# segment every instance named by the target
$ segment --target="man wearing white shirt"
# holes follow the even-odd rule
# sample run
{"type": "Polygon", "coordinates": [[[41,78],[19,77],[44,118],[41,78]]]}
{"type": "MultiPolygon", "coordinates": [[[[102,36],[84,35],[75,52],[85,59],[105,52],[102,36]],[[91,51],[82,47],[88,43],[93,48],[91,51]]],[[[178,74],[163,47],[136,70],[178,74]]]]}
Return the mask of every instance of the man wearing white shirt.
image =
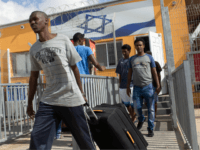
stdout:
{"type": "Polygon", "coordinates": [[[30,50],[31,70],[31,74],[29,84],[29,93],[27,113],[33,119],[35,114],[35,122],[31,136],[30,149],[42,150],[51,149],[53,141],[55,134],[56,127],[62,119],[71,131],[78,144],[81,149],[95,149],[95,148],[82,106],[85,102],[86,99],[83,92],[81,84],[79,71],[76,65],[77,62],[81,61],[81,59],[70,40],[67,36],[60,34],[53,34],[49,33],[48,28],[48,23],[49,21],[47,15],[43,12],[39,11],[35,11],[30,15],[29,22],[31,27],[33,31],[39,35],[39,40],[32,46],[30,50]],[[36,90],[37,84],[37,80],[40,70],[43,70],[46,77],[46,89],[43,94],[40,100],[40,105],[37,114],[33,111],[32,101],[36,90]]]}

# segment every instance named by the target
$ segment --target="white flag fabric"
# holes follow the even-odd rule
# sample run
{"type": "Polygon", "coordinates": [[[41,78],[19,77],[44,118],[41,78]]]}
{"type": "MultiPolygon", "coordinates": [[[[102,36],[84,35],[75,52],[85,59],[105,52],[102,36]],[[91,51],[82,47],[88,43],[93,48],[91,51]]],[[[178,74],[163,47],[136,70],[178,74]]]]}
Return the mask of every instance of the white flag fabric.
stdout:
{"type": "Polygon", "coordinates": [[[128,3],[111,6],[100,8],[91,9],[74,12],[66,13],[55,17],[51,17],[51,33],[61,33],[66,35],[71,39],[75,33],[78,32],[84,33],[86,38],[89,38],[95,40],[111,38],[113,37],[113,24],[114,22],[116,37],[119,37],[147,33],[150,31],[156,32],[154,9],[152,0],[147,0],[145,1],[128,3]],[[113,22],[114,13],[115,15],[115,21],[113,22]]]}

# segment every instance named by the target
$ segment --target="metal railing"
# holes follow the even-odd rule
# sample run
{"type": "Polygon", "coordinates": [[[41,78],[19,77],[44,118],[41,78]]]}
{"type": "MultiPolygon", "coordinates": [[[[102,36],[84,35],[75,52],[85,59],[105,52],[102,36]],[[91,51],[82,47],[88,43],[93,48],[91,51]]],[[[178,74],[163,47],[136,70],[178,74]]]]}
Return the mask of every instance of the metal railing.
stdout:
{"type": "Polygon", "coordinates": [[[187,54],[187,58],[190,64],[191,76],[192,87],[193,93],[193,98],[195,109],[195,117],[200,117],[200,64],[199,66],[200,62],[200,51],[195,51],[191,52],[188,52],[187,54]]]}
{"type": "Polygon", "coordinates": [[[187,55],[187,60],[188,60],[190,64],[191,78],[192,84],[197,83],[195,84],[200,84],[200,79],[199,75],[200,73],[199,66],[200,58],[198,56],[200,55],[200,51],[195,51],[197,52],[188,52],[187,55]]]}
{"type": "MultiPolygon", "coordinates": [[[[88,104],[89,103],[91,107],[94,107],[103,103],[115,104],[120,102],[119,95],[119,79],[115,77],[98,76],[94,75],[81,75],[81,79],[83,91],[84,91],[88,100],[88,104]]],[[[41,77],[39,81],[41,93],[40,94],[45,90],[45,86],[46,86],[44,82],[45,80],[45,76],[44,74],[40,74],[41,77]]]]}
{"type": "MultiPolygon", "coordinates": [[[[10,139],[15,138],[31,131],[33,127],[34,121],[29,118],[26,112],[27,107],[28,103],[28,94],[29,84],[0,84],[0,143],[4,142],[10,139]]],[[[97,76],[85,75],[81,75],[82,86],[87,98],[90,105],[94,107],[103,103],[107,103],[112,104],[119,103],[120,101],[118,90],[118,78],[110,77],[97,76]]],[[[34,97],[33,104],[33,108],[35,112],[37,112],[40,98],[42,94],[45,89],[46,85],[39,80],[37,91],[34,97]]]]}
{"type": "MultiPolygon", "coordinates": [[[[28,101],[28,84],[0,84],[0,143],[19,136],[29,132],[32,128],[34,123],[28,116],[26,112],[28,101]]],[[[37,89],[33,102],[33,107],[35,111],[37,111],[38,99],[38,91],[37,89]]]]}
{"type": "Polygon", "coordinates": [[[115,104],[120,102],[119,95],[119,88],[118,84],[119,82],[118,78],[112,77],[97,76],[87,75],[81,75],[81,78],[83,90],[86,94],[86,98],[88,99],[88,103],[89,103],[91,107],[94,107],[103,103],[115,104]]]}
{"type": "Polygon", "coordinates": [[[176,112],[178,124],[179,124],[188,146],[194,150],[198,150],[197,135],[196,128],[194,111],[194,107],[191,79],[190,68],[189,63],[188,61],[184,61],[182,65],[177,68],[174,72],[172,72],[174,87],[175,98],[176,112]]]}
{"type": "MultiPolygon", "coordinates": [[[[199,51],[200,47],[200,37],[197,36],[199,35],[195,35],[194,37],[193,33],[190,37],[191,53],[192,52],[194,52],[199,51]]],[[[197,27],[199,33],[200,30],[200,25],[197,27]]]]}

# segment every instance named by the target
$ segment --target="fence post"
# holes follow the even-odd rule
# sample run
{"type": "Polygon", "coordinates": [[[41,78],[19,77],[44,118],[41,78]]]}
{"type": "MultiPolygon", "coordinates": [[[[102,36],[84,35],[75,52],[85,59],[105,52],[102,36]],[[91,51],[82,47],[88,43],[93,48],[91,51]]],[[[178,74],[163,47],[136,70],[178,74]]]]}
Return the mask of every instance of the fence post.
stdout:
{"type": "Polygon", "coordinates": [[[2,61],[1,52],[1,48],[0,50],[0,85],[2,83],[1,80],[1,67],[2,61]]]}
{"type": "Polygon", "coordinates": [[[190,140],[190,144],[192,145],[192,149],[195,150],[199,149],[198,148],[197,135],[195,119],[194,110],[193,94],[192,90],[191,77],[189,61],[184,61],[183,63],[184,67],[184,71],[186,84],[186,92],[187,90],[186,95],[187,97],[186,98],[187,102],[186,100],[186,106],[188,106],[188,113],[189,119],[188,117],[189,126],[188,130],[190,130],[190,132],[188,132],[192,135],[190,135],[191,139],[190,140]]]}
{"type": "MultiPolygon", "coordinates": [[[[4,92],[3,94],[3,88],[1,87],[1,83],[0,85],[0,139],[2,139],[2,127],[3,119],[2,121],[3,115],[3,109],[2,111],[3,107],[3,100],[4,102],[3,96],[4,92]]],[[[5,130],[5,129],[4,128],[4,130],[5,130]]]]}
{"type": "Polygon", "coordinates": [[[115,87],[115,91],[116,103],[121,103],[119,93],[119,79],[116,77],[115,76],[114,83],[115,87]]]}
{"type": "Polygon", "coordinates": [[[169,93],[171,101],[172,117],[173,123],[173,127],[176,128],[177,128],[177,124],[176,107],[175,101],[174,86],[173,81],[172,72],[175,68],[174,61],[173,49],[172,42],[171,28],[169,14],[168,7],[164,7],[164,1],[162,0],[160,0],[161,10],[162,20],[163,26],[164,38],[165,42],[166,56],[167,60],[168,76],[169,93]]]}
{"type": "Polygon", "coordinates": [[[115,82],[115,77],[112,77],[112,88],[113,100],[113,104],[116,104],[117,103],[116,96],[115,82]]]}
{"type": "Polygon", "coordinates": [[[113,98],[113,94],[112,91],[113,93],[112,88],[113,90],[112,81],[112,77],[107,77],[107,101],[109,104],[113,104],[113,100],[114,102],[113,98]]]}
{"type": "Polygon", "coordinates": [[[171,67],[171,71],[174,71],[175,69],[174,57],[173,50],[172,40],[171,29],[169,14],[169,12],[168,7],[164,7],[164,3],[163,0],[160,0],[161,10],[162,20],[163,28],[165,44],[166,54],[168,67],[169,66],[171,67]]]}
{"type": "Polygon", "coordinates": [[[115,15],[116,17],[115,13],[116,12],[114,12],[112,24],[113,28],[113,39],[114,43],[112,44],[114,44],[114,48],[115,60],[115,64],[117,67],[118,61],[117,48],[116,42],[116,38],[115,27],[115,23],[114,25],[115,21],[115,15]]]}
{"type": "MultiPolygon", "coordinates": [[[[3,119],[2,118],[3,122],[1,122],[1,128],[2,128],[3,125],[4,135],[4,139],[7,139],[7,133],[6,122],[6,118],[5,120],[6,116],[5,104],[4,101],[5,101],[4,98],[4,90],[3,85],[2,87],[0,83],[0,101],[2,102],[1,105],[1,111],[3,119]],[[4,121],[4,125],[3,123],[4,121]]],[[[1,130],[1,134],[2,134],[2,130],[1,130]]],[[[2,136],[1,139],[2,141],[2,136]]]]}
{"type": "Polygon", "coordinates": [[[7,59],[8,73],[8,83],[11,83],[11,79],[10,68],[10,49],[7,49],[7,59]]]}

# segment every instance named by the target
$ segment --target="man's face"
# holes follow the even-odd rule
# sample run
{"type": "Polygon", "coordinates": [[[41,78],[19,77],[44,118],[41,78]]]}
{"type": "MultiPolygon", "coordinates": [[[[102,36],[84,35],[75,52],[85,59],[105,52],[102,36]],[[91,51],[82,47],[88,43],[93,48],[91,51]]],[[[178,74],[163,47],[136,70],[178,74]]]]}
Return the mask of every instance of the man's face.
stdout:
{"type": "Polygon", "coordinates": [[[126,49],[122,49],[122,53],[124,58],[128,58],[130,53],[131,52],[126,49]]]}
{"type": "Polygon", "coordinates": [[[79,41],[79,45],[83,45],[85,40],[83,39],[85,38],[80,38],[79,41]]]}
{"type": "Polygon", "coordinates": [[[142,41],[137,41],[139,42],[135,43],[135,47],[138,53],[140,53],[144,52],[145,45],[144,44],[142,41]]]}
{"type": "Polygon", "coordinates": [[[48,19],[44,17],[45,16],[40,13],[35,13],[31,15],[29,19],[29,22],[32,29],[35,33],[39,33],[43,31],[47,26],[48,28],[47,24],[48,26],[48,19]]]}

